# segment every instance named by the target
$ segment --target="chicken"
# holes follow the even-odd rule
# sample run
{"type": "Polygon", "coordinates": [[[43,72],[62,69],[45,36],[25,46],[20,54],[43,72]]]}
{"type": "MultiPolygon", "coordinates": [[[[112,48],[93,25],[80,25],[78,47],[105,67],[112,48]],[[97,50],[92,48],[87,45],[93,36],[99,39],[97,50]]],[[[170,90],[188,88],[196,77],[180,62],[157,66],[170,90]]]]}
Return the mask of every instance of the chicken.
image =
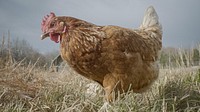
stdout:
{"type": "Polygon", "coordinates": [[[105,97],[108,102],[114,100],[114,93],[118,92],[122,93],[126,92],[131,89],[134,92],[138,93],[146,91],[152,84],[157,78],[159,73],[158,58],[159,52],[162,47],[162,29],[161,25],[158,20],[158,17],[156,12],[152,6],[151,6],[146,10],[143,21],[140,27],[136,29],[132,29],[109,25],[107,26],[101,26],[90,23],[76,18],[63,16],[57,16],[53,13],[50,13],[50,15],[45,16],[41,24],[41,28],[43,33],[41,36],[42,39],[48,37],[56,43],[60,43],[60,47],[61,57],[77,72],[81,75],[87,78],[97,82],[104,88],[105,92],[105,97]]]}
{"type": "Polygon", "coordinates": [[[50,66],[51,72],[58,72],[59,68],[59,67],[63,61],[61,55],[59,55],[53,59],[50,66]]]}

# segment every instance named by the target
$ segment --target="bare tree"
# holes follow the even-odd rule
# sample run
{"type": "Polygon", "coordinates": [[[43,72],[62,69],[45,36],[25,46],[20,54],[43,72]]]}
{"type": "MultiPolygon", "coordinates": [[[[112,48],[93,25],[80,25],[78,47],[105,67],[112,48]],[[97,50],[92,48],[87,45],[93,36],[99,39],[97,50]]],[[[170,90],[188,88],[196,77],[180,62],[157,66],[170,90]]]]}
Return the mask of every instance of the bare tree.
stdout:
{"type": "Polygon", "coordinates": [[[8,61],[8,65],[9,65],[13,64],[12,51],[12,47],[11,49],[12,44],[10,38],[10,31],[8,29],[8,40],[7,44],[8,48],[7,46],[8,50],[8,59],[7,57],[8,61]]]}
{"type": "Polygon", "coordinates": [[[1,54],[2,55],[3,55],[5,43],[5,36],[3,32],[1,47],[1,52],[0,50],[1,54]]]}

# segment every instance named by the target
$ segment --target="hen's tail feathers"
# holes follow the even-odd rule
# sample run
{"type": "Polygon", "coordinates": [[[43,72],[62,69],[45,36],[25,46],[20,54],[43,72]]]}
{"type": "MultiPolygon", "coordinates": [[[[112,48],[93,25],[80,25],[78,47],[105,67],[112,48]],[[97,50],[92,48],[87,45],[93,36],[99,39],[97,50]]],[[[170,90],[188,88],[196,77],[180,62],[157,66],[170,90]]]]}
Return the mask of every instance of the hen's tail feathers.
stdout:
{"type": "Polygon", "coordinates": [[[148,29],[150,27],[156,27],[162,31],[162,27],[160,23],[159,22],[159,18],[154,8],[152,7],[154,6],[149,6],[151,7],[148,7],[146,11],[144,16],[143,21],[140,27],[142,29],[148,29]]]}

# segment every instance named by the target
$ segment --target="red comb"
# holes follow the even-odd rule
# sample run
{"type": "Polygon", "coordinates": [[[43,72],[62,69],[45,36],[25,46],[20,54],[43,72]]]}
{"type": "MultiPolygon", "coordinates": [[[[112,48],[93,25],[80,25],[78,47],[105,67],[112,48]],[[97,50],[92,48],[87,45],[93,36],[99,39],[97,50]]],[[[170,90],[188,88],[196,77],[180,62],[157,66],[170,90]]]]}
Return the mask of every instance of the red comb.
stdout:
{"type": "Polygon", "coordinates": [[[44,16],[44,17],[41,24],[41,29],[44,33],[45,31],[45,29],[48,23],[52,18],[56,17],[54,13],[52,12],[51,11],[50,15],[44,16]]]}

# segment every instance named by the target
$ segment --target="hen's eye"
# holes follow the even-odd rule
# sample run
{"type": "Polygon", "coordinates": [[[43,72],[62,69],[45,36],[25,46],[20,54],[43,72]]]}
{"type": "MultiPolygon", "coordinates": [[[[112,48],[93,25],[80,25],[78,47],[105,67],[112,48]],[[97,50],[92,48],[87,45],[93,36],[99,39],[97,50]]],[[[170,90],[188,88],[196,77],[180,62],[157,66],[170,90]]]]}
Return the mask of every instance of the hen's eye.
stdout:
{"type": "Polygon", "coordinates": [[[54,21],[53,23],[50,24],[50,27],[54,27],[55,25],[54,21]]]}

